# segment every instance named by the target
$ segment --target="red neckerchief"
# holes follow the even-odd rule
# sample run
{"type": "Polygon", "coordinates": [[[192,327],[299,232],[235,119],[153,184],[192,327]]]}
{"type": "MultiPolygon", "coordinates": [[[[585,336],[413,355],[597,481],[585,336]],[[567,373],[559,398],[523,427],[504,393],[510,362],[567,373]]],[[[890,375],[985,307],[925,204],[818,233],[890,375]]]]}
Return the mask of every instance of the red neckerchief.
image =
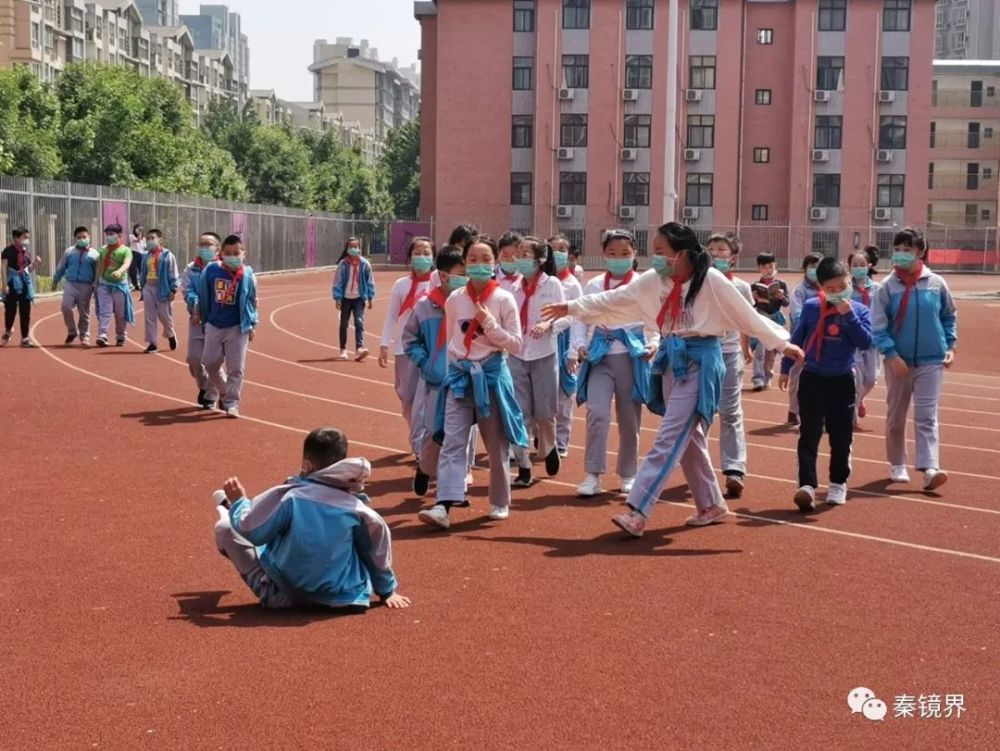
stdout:
{"type": "Polygon", "coordinates": [[[17,271],[19,272],[23,270],[25,266],[26,260],[26,252],[21,244],[15,245],[16,251],[16,261],[17,271]]]}
{"type": "Polygon", "coordinates": [[[728,280],[732,281],[734,277],[732,270],[727,270],[729,271],[724,272],[725,275],[728,280]]]}
{"type": "Polygon", "coordinates": [[[225,263],[221,263],[221,267],[224,272],[232,278],[227,284],[225,296],[227,299],[230,295],[235,297],[236,290],[244,275],[244,266],[240,265],[234,273],[225,263]]]}
{"type": "MultiPolygon", "coordinates": [[[[495,280],[491,279],[486,284],[481,294],[477,296],[471,282],[466,286],[466,291],[473,305],[485,305],[499,285],[495,280]]],[[[470,353],[472,344],[476,334],[480,328],[479,321],[473,318],[469,325],[465,334],[463,342],[466,349],[466,356],[470,353]]]]}
{"type": "Polygon", "coordinates": [[[567,267],[560,271],[559,271],[557,275],[560,281],[565,281],[574,274],[567,267]]]}
{"type": "Polygon", "coordinates": [[[766,286],[770,287],[770,285],[777,281],[777,277],[773,277],[767,278],[762,276],[760,279],[760,283],[766,286]]]}
{"type": "Polygon", "coordinates": [[[923,263],[919,259],[915,264],[912,270],[908,272],[900,267],[895,267],[895,273],[898,279],[903,283],[905,288],[902,296],[896,316],[896,330],[901,331],[904,323],[910,297],[913,290],[923,271],[923,263]]]}
{"type": "MultiPolygon", "coordinates": [[[[428,293],[427,298],[434,304],[443,310],[447,297],[444,293],[441,287],[436,287],[428,293]]],[[[436,351],[439,352],[444,347],[447,338],[446,327],[446,317],[443,317],[440,324],[436,345],[436,351]]]]}
{"type": "Polygon", "coordinates": [[[825,292],[821,289],[818,294],[820,311],[818,322],[816,328],[806,343],[805,351],[808,352],[815,347],[817,361],[821,360],[823,344],[825,336],[826,319],[837,314],[835,306],[827,303],[827,298],[825,292]]]}
{"type": "MultiPolygon", "coordinates": [[[[634,270],[629,270],[627,274],[624,276],[616,287],[624,286],[631,282],[634,275],[634,270]]],[[[611,289],[611,282],[613,278],[610,272],[605,272],[604,285],[604,291],[607,291],[611,289]]]]}
{"type": "Polygon", "coordinates": [[[431,271],[418,276],[414,271],[411,275],[411,284],[408,292],[401,306],[398,317],[402,315],[414,307],[417,301],[417,292],[418,288],[421,283],[430,282],[431,271]]]}
{"type": "Polygon", "coordinates": [[[102,276],[109,268],[112,260],[113,253],[122,246],[120,242],[114,246],[106,246],[107,252],[103,260],[101,272],[102,276]]]}
{"type": "Polygon", "coordinates": [[[504,281],[511,285],[517,284],[515,283],[520,280],[521,276],[517,271],[513,274],[508,274],[501,269],[501,273],[503,276],[504,281]]]}
{"type": "Polygon", "coordinates": [[[527,323],[528,311],[531,298],[536,292],[542,275],[540,271],[531,283],[528,283],[527,279],[522,280],[522,286],[525,296],[520,309],[520,317],[522,333],[527,332],[527,323]]]}
{"type": "Polygon", "coordinates": [[[204,262],[200,256],[199,256],[194,259],[194,264],[199,270],[203,270],[206,266],[206,262],[204,262]]]}
{"type": "Polygon", "coordinates": [[[347,289],[349,291],[355,289],[358,282],[360,263],[360,256],[356,256],[348,255],[346,259],[350,266],[351,266],[347,289]]]}
{"type": "Polygon", "coordinates": [[[671,277],[673,286],[657,316],[658,329],[662,331],[668,309],[671,317],[671,331],[679,320],[682,308],[682,285],[691,278],[691,274],[682,277],[676,275],[671,277]]]}
{"type": "Polygon", "coordinates": [[[863,304],[866,306],[870,306],[870,291],[868,281],[866,278],[864,285],[859,288],[856,284],[854,288],[859,289],[861,295],[863,304]]]}

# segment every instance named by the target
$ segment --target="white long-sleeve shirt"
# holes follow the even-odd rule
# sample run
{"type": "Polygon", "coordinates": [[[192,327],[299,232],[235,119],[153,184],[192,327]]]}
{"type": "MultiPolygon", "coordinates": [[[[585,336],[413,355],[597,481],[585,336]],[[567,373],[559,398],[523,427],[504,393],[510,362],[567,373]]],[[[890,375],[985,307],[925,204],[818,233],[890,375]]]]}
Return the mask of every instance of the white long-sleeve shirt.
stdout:
{"type": "MultiPolygon", "coordinates": [[[[668,312],[661,335],[672,334],[683,337],[714,336],[720,337],[733,329],[761,340],[768,349],[783,350],[790,338],[787,331],[755,311],[733,284],[718,270],[709,268],[699,293],[691,306],[684,306],[676,327],[671,330],[672,323],[668,312]]],[[[582,297],[568,304],[569,314],[582,322],[615,325],[641,320],[645,325],[658,328],[657,318],[674,285],[673,281],[650,268],[630,284],[611,291],[582,297]]],[[[690,286],[688,281],[682,287],[682,305],[690,286]]]]}
{"type": "MultiPolygon", "coordinates": [[[[389,304],[381,335],[381,346],[390,347],[394,342],[393,352],[394,356],[404,355],[405,351],[402,340],[403,329],[413,311],[412,307],[400,316],[400,310],[413,282],[412,275],[397,280],[394,284],[390,293],[389,304]]],[[[428,293],[431,287],[431,280],[418,282],[415,302],[428,293]]]]}
{"type": "MultiPolygon", "coordinates": [[[[563,286],[564,298],[566,302],[577,299],[583,295],[583,288],[579,279],[573,275],[569,275],[564,279],[560,279],[563,286]]],[[[573,321],[569,317],[555,322],[553,330],[557,336],[567,329],[571,328],[573,321]]],[[[576,350],[570,347],[570,359],[576,359],[576,350]]]]}
{"type": "MultiPolygon", "coordinates": [[[[594,326],[575,320],[572,326],[571,343],[571,349],[574,354],[578,352],[581,347],[588,346],[593,334],[594,326]]],[[[646,325],[641,319],[618,325],[603,325],[599,327],[607,330],[630,329],[642,326],[648,343],[658,346],[660,336],[656,330],[655,323],[651,326],[646,325]]],[[[606,274],[600,274],[589,281],[583,291],[587,295],[604,293],[606,274]]],[[[615,339],[609,346],[608,354],[622,354],[627,352],[625,345],[615,339]]],[[[608,291],[614,290],[622,287],[622,280],[611,277],[608,291]]],[[[640,274],[633,272],[632,283],[638,280],[640,274]]]]}
{"type": "Polygon", "coordinates": [[[516,288],[520,286],[523,278],[521,274],[517,273],[510,277],[509,277],[498,267],[496,275],[496,278],[501,288],[509,292],[513,293],[516,288]]]}
{"type": "Polygon", "coordinates": [[[489,315],[479,328],[467,355],[464,341],[465,331],[475,318],[476,307],[469,297],[466,289],[462,288],[450,294],[445,305],[445,317],[447,329],[449,361],[464,359],[481,362],[500,350],[516,355],[522,347],[522,335],[519,317],[519,309],[512,294],[500,288],[495,289],[485,306],[489,315]]]}
{"type": "MultiPolygon", "coordinates": [[[[741,352],[740,332],[736,330],[732,330],[723,337],[721,343],[723,353],[741,352]]],[[[751,288],[749,283],[737,277],[733,277],[731,282],[740,292],[743,296],[752,306],[754,302],[751,288]]]]}
{"type": "MultiPolygon", "coordinates": [[[[541,309],[545,304],[566,302],[562,282],[557,278],[540,273],[536,290],[528,303],[526,321],[523,333],[523,344],[519,353],[511,353],[525,361],[534,361],[555,354],[557,350],[557,333],[554,326],[540,338],[533,338],[530,333],[534,326],[541,322],[541,309]]],[[[523,283],[515,288],[513,295],[519,319],[521,308],[525,300],[525,292],[523,283]]]]}

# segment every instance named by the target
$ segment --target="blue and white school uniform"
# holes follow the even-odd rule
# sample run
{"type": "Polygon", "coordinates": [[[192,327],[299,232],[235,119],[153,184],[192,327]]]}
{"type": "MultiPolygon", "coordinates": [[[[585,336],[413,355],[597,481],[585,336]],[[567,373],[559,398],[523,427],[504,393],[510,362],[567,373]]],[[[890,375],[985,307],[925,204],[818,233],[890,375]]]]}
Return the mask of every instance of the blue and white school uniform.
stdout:
{"type": "Polygon", "coordinates": [[[340,261],[335,271],[332,292],[333,299],[340,304],[339,342],[341,351],[346,349],[348,330],[351,315],[354,319],[356,350],[364,349],[364,315],[366,303],[375,299],[375,288],[373,272],[370,262],[362,256],[356,257],[357,263],[348,256],[340,261]]]}
{"type": "Polygon", "coordinates": [[[140,287],[144,304],[145,334],[147,344],[157,344],[157,321],[162,325],[164,337],[170,339],[176,336],[171,308],[173,295],[177,292],[179,282],[178,267],[175,255],[168,248],[162,248],[155,269],[151,265],[158,254],[151,252],[143,253],[140,272],[140,287]]]}
{"type": "Polygon", "coordinates": [[[186,359],[192,378],[196,381],[199,391],[205,391],[205,400],[214,402],[218,400],[219,394],[212,391],[211,381],[203,363],[205,332],[202,323],[194,324],[190,317],[199,306],[199,290],[202,273],[207,265],[199,259],[187,264],[181,275],[180,284],[180,293],[185,303],[189,317],[186,359]]]}
{"type": "MultiPolygon", "coordinates": [[[[858,351],[854,368],[856,395],[855,420],[858,420],[858,409],[862,401],[872,390],[877,382],[881,364],[879,352],[876,346],[867,349],[858,351]]],[[[864,278],[863,284],[859,285],[852,278],[852,300],[866,306],[871,311],[876,294],[881,285],[868,276],[864,278]]]]}
{"type": "MultiPolygon", "coordinates": [[[[819,297],[819,285],[808,280],[803,280],[793,291],[790,304],[791,329],[794,330],[801,315],[803,307],[807,301],[819,297]]],[[[796,362],[792,367],[789,374],[788,395],[789,413],[799,416],[798,396],[798,387],[803,367],[802,363],[796,362]]]]}
{"type": "Polygon", "coordinates": [[[198,299],[205,335],[203,362],[209,377],[211,393],[221,395],[223,409],[238,408],[240,403],[250,333],[258,324],[257,287],[252,267],[244,265],[242,278],[236,283],[234,273],[217,261],[208,264],[199,281],[198,299]],[[225,375],[222,368],[224,362],[226,367],[225,375]]]}
{"type": "Polygon", "coordinates": [[[68,336],[79,336],[83,343],[89,342],[90,320],[90,310],[95,290],[99,252],[91,247],[79,248],[75,245],[66,249],[53,276],[53,289],[63,280],[64,284],[61,306],[68,336]],[[75,310],[78,320],[74,319],[75,310]]]}
{"type": "MultiPolygon", "coordinates": [[[[679,319],[674,323],[668,313],[661,328],[658,319],[675,283],[651,269],[627,286],[594,295],[586,295],[569,304],[569,314],[581,322],[620,325],[639,320],[660,330],[661,340],[652,368],[649,406],[662,420],[652,448],[640,466],[627,502],[630,507],[648,518],[671,473],[680,465],[699,512],[725,504],[707,447],[707,432],[717,412],[725,374],[720,339],[729,331],[736,330],[757,338],[770,350],[782,350],[788,341],[788,332],[759,314],[721,272],[711,267],[693,304],[683,306],[679,319]]],[[[691,284],[686,281],[681,288],[682,304],[691,284]]]]}
{"type": "MultiPolygon", "coordinates": [[[[577,375],[570,372],[571,365],[578,361],[577,350],[571,346],[571,322],[567,318],[555,322],[553,330],[557,338],[557,359],[559,367],[559,386],[557,402],[556,444],[560,454],[567,454],[571,439],[573,414],[576,404],[577,375]]],[[[583,295],[583,289],[579,280],[573,273],[567,270],[557,275],[563,286],[564,297],[567,302],[583,295]]]]}

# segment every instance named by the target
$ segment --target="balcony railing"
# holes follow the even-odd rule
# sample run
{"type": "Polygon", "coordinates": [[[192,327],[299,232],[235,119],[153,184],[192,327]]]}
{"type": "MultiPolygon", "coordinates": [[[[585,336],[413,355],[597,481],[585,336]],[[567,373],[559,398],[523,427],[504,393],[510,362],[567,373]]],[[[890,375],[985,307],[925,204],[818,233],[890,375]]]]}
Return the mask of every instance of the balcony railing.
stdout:
{"type": "Polygon", "coordinates": [[[985,189],[996,191],[996,183],[993,178],[985,178],[981,175],[970,175],[960,172],[945,172],[935,171],[929,183],[932,190],[967,190],[971,192],[975,192],[985,189]]]}
{"type": "Polygon", "coordinates": [[[987,137],[983,128],[977,135],[959,131],[945,132],[936,131],[931,140],[931,148],[952,148],[987,149],[995,147],[998,141],[996,131],[1000,126],[989,126],[994,128],[993,135],[987,137]]]}
{"type": "Polygon", "coordinates": [[[939,107],[963,108],[978,107],[1000,109],[1000,97],[997,96],[995,87],[987,87],[981,91],[941,89],[932,92],[932,106],[939,107]],[[992,88],[993,94],[989,95],[992,88]]]}

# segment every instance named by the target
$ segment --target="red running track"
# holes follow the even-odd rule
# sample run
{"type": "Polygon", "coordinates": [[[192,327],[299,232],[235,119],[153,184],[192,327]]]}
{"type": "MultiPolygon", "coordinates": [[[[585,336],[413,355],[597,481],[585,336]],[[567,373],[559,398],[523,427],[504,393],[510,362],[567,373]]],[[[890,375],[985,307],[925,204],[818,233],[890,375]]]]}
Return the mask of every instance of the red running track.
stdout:
{"type": "MultiPolygon", "coordinates": [[[[498,524],[486,521],[485,472],[478,472],[471,510],[458,510],[450,536],[418,525],[404,432],[390,373],[375,363],[334,363],[335,318],[326,274],[262,279],[262,323],[249,358],[242,421],[197,412],[182,352],[144,356],[137,341],[122,350],[66,348],[56,301],[35,306],[35,334],[45,351],[2,350],[0,362],[6,393],[0,625],[0,749],[420,748],[615,749],[831,748],[984,749],[997,747],[1000,556],[1000,383],[994,302],[961,301],[959,361],[946,378],[942,412],[943,462],[953,477],[936,495],[885,484],[882,388],[870,398],[864,434],[857,436],[851,501],[804,518],[792,509],[795,436],[779,425],[787,411],[780,393],[746,394],[751,470],[747,491],[727,523],[698,531],[682,526],[691,511],[678,475],[643,539],[627,540],[608,523],[622,496],[577,500],[572,491],[582,477],[582,422],[576,422],[572,453],[559,477],[516,493],[511,519],[498,524]],[[374,503],[393,527],[397,574],[415,606],[402,612],[376,608],[363,616],[265,612],[214,548],[209,493],[236,472],[254,494],[297,470],[302,434],[321,423],[346,428],[355,450],[375,463],[374,503]],[[966,713],[958,719],[896,719],[892,700],[900,694],[964,694],[966,713]],[[867,686],[890,706],[884,723],[852,715],[845,698],[855,686],[867,686]]],[[[950,277],[957,289],[981,289],[979,278],[950,277]]],[[[385,305],[377,303],[367,322],[378,333],[385,305]]],[[[648,447],[656,423],[647,413],[642,441],[648,447]]],[[[383,295],[395,275],[380,273],[383,295]]]]}

